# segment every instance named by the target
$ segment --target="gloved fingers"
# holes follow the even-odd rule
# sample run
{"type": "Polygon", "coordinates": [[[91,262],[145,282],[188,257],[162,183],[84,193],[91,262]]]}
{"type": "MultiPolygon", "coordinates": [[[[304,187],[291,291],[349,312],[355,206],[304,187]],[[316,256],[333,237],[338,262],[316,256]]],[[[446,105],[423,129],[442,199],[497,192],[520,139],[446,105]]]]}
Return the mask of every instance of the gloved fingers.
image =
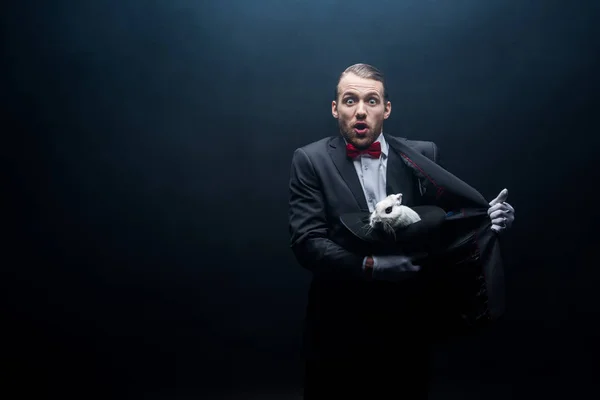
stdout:
{"type": "Polygon", "coordinates": [[[401,275],[414,272],[417,272],[422,268],[418,265],[413,264],[411,257],[400,255],[388,255],[384,256],[373,256],[374,263],[373,266],[374,273],[381,276],[381,274],[386,275],[401,275]]]}
{"type": "Polygon", "coordinates": [[[514,209],[510,204],[506,203],[499,203],[489,208],[487,212],[490,217],[494,218],[498,215],[500,215],[496,212],[500,211],[504,212],[507,217],[509,216],[513,218],[514,218],[514,209]]]}
{"type": "Polygon", "coordinates": [[[503,228],[507,226],[508,219],[505,217],[500,217],[498,218],[492,219],[492,225],[494,225],[499,226],[503,228]]]}
{"type": "Polygon", "coordinates": [[[392,256],[392,260],[397,263],[402,264],[406,263],[410,263],[411,261],[410,257],[404,255],[401,255],[397,256],[392,256]]]}
{"type": "Polygon", "coordinates": [[[500,210],[504,210],[508,209],[503,203],[499,203],[492,206],[488,209],[488,215],[489,215],[495,211],[500,210]]]}
{"type": "Polygon", "coordinates": [[[412,264],[412,262],[408,262],[410,263],[405,264],[404,269],[405,267],[405,271],[410,272],[418,272],[421,268],[420,266],[412,264]]]}
{"type": "Polygon", "coordinates": [[[403,262],[410,259],[410,258],[404,255],[384,255],[380,256],[376,256],[377,259],[382,261],[386,263],[391,262],[399,262],[397,263],[403,262]]]}
{"type": "Polygon", "coordinates": [[[402,255],[385,255],[381,256],[373,256],[374,263],[374,267],[380,267],[385,268],[395,266],[402,265],[407,262],[411,262],[410,258],[406,256],[402,255]]]}
{"type": "Polygon", "coordinates": [[[407,258],[401,262],[397,264],[395,269],[400,272],[415,272],[420,270],[419,266],[413,264],[410,260],[410,259],[407,258]]]}
{"type": "Polygon", "coordinates": [[[493,225],[492,224],[491,229],[497,233],[499,233],[506,229],[505,227],[502,227],[498,225],[493,225]]]}
{"type": "Polygon", "coordinates": [[[501,210],[497,210],[489,214],[490,218],[493,220],[497,218],[501,218],[504,217],[508,218],[510,214],[509,213],[507,210],[499,209],[501,210]]]}
{"type": "Polygon", "coordinates": [[[498,196],[489,203],[490,206],[493,206],[499,203],[506,201],[508,194],[508,190],[505,188],[500,192],[498,196]]]}

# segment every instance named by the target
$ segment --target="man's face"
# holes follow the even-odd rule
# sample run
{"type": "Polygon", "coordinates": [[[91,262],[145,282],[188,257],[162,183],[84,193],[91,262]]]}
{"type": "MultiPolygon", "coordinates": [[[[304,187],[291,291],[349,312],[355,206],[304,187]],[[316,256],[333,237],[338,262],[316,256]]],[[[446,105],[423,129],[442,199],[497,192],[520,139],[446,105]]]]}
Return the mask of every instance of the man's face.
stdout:
{"type": "Polygon", "coordinates": [[[343,76],[338,85],[338,99],[332,102],[332,114],[338,121],[340,131],[344,138],[358,148],[366,148],[375,141],[382,131],[384,120],[388,118],[391,112],[391,102],[384,102],[383,91],[383,84],[375,80],[362,78],[349,72],[343,76]]]}

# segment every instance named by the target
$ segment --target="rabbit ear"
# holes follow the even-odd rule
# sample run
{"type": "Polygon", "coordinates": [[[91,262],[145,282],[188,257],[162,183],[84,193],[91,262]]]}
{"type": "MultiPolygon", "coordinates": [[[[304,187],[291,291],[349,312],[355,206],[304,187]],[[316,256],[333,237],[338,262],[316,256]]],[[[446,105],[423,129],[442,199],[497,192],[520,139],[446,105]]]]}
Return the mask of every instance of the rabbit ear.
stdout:
{"type": "Polygon", "coordinates": [[[400,202],[402,201],[402,194],[400,193],[398,194],[396,194],[396,200],[400,202]]]}

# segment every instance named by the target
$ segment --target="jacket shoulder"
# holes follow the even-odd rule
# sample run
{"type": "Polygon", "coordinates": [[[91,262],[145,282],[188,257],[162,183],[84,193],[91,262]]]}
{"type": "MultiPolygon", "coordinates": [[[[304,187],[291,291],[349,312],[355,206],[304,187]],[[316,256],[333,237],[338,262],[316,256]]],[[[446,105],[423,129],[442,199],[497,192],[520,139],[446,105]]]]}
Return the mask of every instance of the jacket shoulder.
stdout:
{"type": "Polygon", "coordinates": [[[326,137],[299,147],[295,149],[296,153],[299,150],[307,154],[313,154],[321,152],[326,151],[329,143],[336,137],[332,136],[330,137],[326,137]]]}
{"type": "Polygon", "coordinates": [[[330,158],[328,154],[328,149],[330,145],[336,138],[335,136],[331,136],[309,143],[297,148],[293,152],[293,162],[303,164],[307,162],[311,164],[321,164],[330,158]]]}
{"type": "Polygon", "coordinates": [[[394,136],[390,136],[391,139],[399,141],[412,148],[424,155],[433,161],[437,162],[439,158],[439,154],[437,145],[433,141],[419,140],[412,140],[402,137],[394,136]]]}

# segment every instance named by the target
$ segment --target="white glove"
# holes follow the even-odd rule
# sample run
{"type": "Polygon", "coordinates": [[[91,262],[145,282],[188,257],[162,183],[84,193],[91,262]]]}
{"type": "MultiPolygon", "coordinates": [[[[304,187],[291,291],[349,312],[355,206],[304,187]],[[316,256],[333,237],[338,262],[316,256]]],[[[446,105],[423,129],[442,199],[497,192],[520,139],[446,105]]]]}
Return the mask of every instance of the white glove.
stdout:
{"type": "Polygon", "coordinates": [[[508,203],[506,201],[508,194],[508,189],[503,189],[496,198],[489,203],[490,207],[488,211],[492,224],[491,229],[498,233],[500,233],[511,227],[515,217],[515,209],[508,203]]]}
{"type": "Polygon", "coordinates": [[[375,280],[381,280],[397,282],[408,278],[412,276],[420,270],[420,266],[413,265],[411,258],[401,255],[390,255],[386,256],[373,256],[373,265],[372,278],[375,280]]]}

